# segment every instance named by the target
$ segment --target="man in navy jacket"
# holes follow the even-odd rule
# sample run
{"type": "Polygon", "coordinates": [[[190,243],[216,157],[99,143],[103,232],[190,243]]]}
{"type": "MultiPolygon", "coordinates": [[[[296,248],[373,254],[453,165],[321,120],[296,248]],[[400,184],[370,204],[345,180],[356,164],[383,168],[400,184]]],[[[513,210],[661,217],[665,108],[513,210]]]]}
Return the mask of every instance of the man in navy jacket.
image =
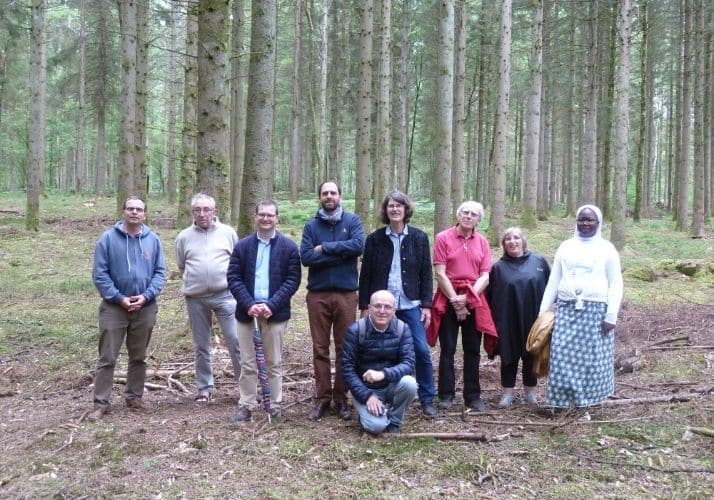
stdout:
{"type": "Polygon", "coordinates": [[[315,403],[307,417],[314,421],[322,419],[332,400],[339,418],[349,421],[351,413],[346,401],[347,391],[342,377],[341,362],[342,345],[347,328],[356,319],[358,281],[357,260],[363,251],[364,234],[361,222],[357,215],[344,211],[341,205],[341,189],[334,181],[326,181],[319,186],[318,193],[321,207],[314,218],[305,224],[301,242],[300,253],[302,262],[308,269],[307,297],[308,315],[313,345],[313,364],[316,387],[315,403]],[[334,338],[335,354],[335,378],[333,387],[331,378],[330,345],[331,333],[334,338]]]}
{"type": "Polygon", "coordinates": [[[417,393],[417,382],[412,375],[414,371],[414,352],[411,333],[407,325],[395,317],[395,298],[388,290],[381,290],[372,294],[369,306],[369,314],[349,328],[343,349],[342,360],[343,375],[352,396],[362,427],[371,434],[379,434],[383,432],[399,433],[407,407],[414,400],[417,393]]]}
{"type": "Polygon", "coordinates": [[[283,339],[290,316],[290,300],[297,290],[301,280],[301,268],[298,248],[294,242],[276,230],[278,219],[278,207],[272,200],[263,200],[256,205],[255,216],[256,232],[238,241],[232,253],[227,272],[228,287],[236,300],[236,317],[238,321],[238,339],[241,355],[241,369],[239,381],[240,399],[236,413],[229,418],[231,423],[248,422],[257,406],[257,391],[258,375],[253,336],[253,319],[257,317],[262,333],[270,387],[271,417],[278,420],[282,418],[282,353],[283,339]]]}

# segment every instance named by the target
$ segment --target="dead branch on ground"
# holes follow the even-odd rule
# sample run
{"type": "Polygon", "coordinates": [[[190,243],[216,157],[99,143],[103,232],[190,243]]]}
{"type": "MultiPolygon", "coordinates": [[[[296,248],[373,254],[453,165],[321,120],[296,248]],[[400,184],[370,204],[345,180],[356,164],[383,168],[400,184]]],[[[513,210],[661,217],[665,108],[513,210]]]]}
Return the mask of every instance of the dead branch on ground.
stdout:
{"type": "Polygon", "coordinates": [[[394,437],[408,439],[419,439],[430,438],[440,440],[451,440],[472,441],[485,442],[489,440],[484,433],[476,432],[457,432],[453,433],[425,432],[421,433],[404,433],[391,435],[390,437],[394,437]]]}

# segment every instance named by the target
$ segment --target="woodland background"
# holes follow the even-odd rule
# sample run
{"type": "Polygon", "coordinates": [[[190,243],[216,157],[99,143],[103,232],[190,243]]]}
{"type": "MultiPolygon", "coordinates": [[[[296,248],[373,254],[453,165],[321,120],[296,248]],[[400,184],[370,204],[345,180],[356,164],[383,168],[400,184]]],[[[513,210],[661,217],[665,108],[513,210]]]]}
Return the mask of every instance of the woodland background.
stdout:
{"type": "Polygon", "coordinates": [[[189,220],[188,199],[199,190],[216,196],[222,216],[246,234],[251,228],[250,212],[258,198],[313,196],[320,180],[337,178],[369,227],[378,201],[393,187],[435,202],[434,232],[451,224],[453,208],[466,198],[481,200],[489,210],[492,243],[503,228],[506,208],[519,208],[519,222],[530,229],[554,212],[571,214],[579,203],[596,202],[613,223],[611,237],[620,249],[626,243],[626,217],[645,218],[656,208],[672,212],[677,229],[701,238],[712,209],[712,86],[713,3],[702,0],[526,0],[481,1],[349,0],[173,1],[163,0],[1,0],[0,5],[0,190],[27,190],[26,227],[38,229],[40,198],[51,190],[115,194],[118,208],[128,194],[166,197],[175,206],[179,226],[189,220]]]}

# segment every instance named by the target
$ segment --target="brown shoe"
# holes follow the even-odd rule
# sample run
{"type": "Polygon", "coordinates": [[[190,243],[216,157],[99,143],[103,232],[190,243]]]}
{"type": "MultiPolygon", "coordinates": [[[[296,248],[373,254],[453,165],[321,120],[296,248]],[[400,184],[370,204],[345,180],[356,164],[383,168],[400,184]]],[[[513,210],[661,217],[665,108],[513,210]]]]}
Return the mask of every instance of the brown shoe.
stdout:
{"type": "Polygon", "coordinates": [[[334,404],[335,411],[340,419],[346,421],[351,420],[352,416],[350,408],[346,401],[335,401],[334,404]]]}
{"type": "Polygon", "coordinates": [[[126,405],[129,409],[139,411],[144,411],[148,409],[147,405],[143,402],[142,398],[135,398],[130,400],[126,400],[126,405]]]}
{"type": "Polygon", "coordinates": [[[308,415],[308,419],[314,421],[320,420],[323,417],[330,405],[329,401],[319,401],[314,404],[308,415]]]}
{"type": "Polygon", "coordinates": [[[95,406],[87,415],[86,419],[92,422],[99,421],[104,415],[104,414],[108,412],[108,406],[95,406]]]}

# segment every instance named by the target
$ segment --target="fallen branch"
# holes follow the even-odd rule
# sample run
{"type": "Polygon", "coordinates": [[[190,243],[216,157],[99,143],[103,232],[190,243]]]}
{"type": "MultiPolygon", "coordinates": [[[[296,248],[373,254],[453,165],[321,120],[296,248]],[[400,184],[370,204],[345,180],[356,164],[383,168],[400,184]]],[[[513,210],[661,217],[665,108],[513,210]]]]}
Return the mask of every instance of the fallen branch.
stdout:
{"type": "Polygon", "coordinates": [[[663,346],[647,347],[643,350],[651,351],[664,350],[710,350],[714,349],[714,345],[687,345],[685,346],[663,346]]]}
{"type": "Polygon", "coordinates": [[[167,382],[169,387],[172,385],[176,387],[179,390],[184,393],[190,393],[190,392],[182,383],[177,380],[175,380],[172,376],[168,376],[170,377],[167,377],[167,382]]]}
{"type": "Polygon", "coordinates": [[[596,406],[615,406],[633,404],[667,402],[687,402],[694,398],[702,397],[702,394],[698,393],[686,393],[684,394],[676,394],[663,396],[642,398],[615,399],[603,401],[596,406]]]}
{"type": "MultiPolygon", "coordinates": [[[[168,377],[174,377],[176,373],[176,370],[156,369],[146,369],[146,378],[160,378],[164,379],[168,377]]],[[[115,377],[120,377],[124,378],[127,376],[127,372],[124,370],[115,370],[115,377]]]]}
{"type": "Polygon", "coordinates": [[[598,463],[617,466],[618,467],[625,466],[667,473],[699,473],[714,474],[714,469],[683,468],[674,468],[668,469],[652,466],[641,464],[618,461],[603,460],[592,457],[586,455],[582,455],[578,453],[574,453],[574,455],[581,459],[598,463]]]}
{"type": "Polygon", "coordinates": [[[476,432],[463,432],[449,433],[427,432],[421,433],[404,433],[391,435],[390,437],[395,437],[407,439],[417,439],[430,438],[440,440],[450,440],[473,441],[485,442],[489,440],[484,433],[476,432]]]}
{"type": "Polygon", "coordinates": [[[703,427],[693,427],[687,426],[686,429],[687,430],[693,433],[698,434],[705,436],[714,438],[714,429],[707,428],[703,427]]]}
{"type": "Polygon", "coordinates": [[[680,341],[684,341],[689,342],[689,335],[684,335],[678,337],[670,338],[657,341],[650,344],[646,347],[650,347],[664,345],[680,341]]]}
{"type": "Polygon", "coordinates": [[[168,376],[173,377],[171,378],[178,376],[183,370],[194,365],[194,361],[189,361],[191,362],[185,363],[183,364],[176,369],[172,371],[171,375],[168,376]]]}

